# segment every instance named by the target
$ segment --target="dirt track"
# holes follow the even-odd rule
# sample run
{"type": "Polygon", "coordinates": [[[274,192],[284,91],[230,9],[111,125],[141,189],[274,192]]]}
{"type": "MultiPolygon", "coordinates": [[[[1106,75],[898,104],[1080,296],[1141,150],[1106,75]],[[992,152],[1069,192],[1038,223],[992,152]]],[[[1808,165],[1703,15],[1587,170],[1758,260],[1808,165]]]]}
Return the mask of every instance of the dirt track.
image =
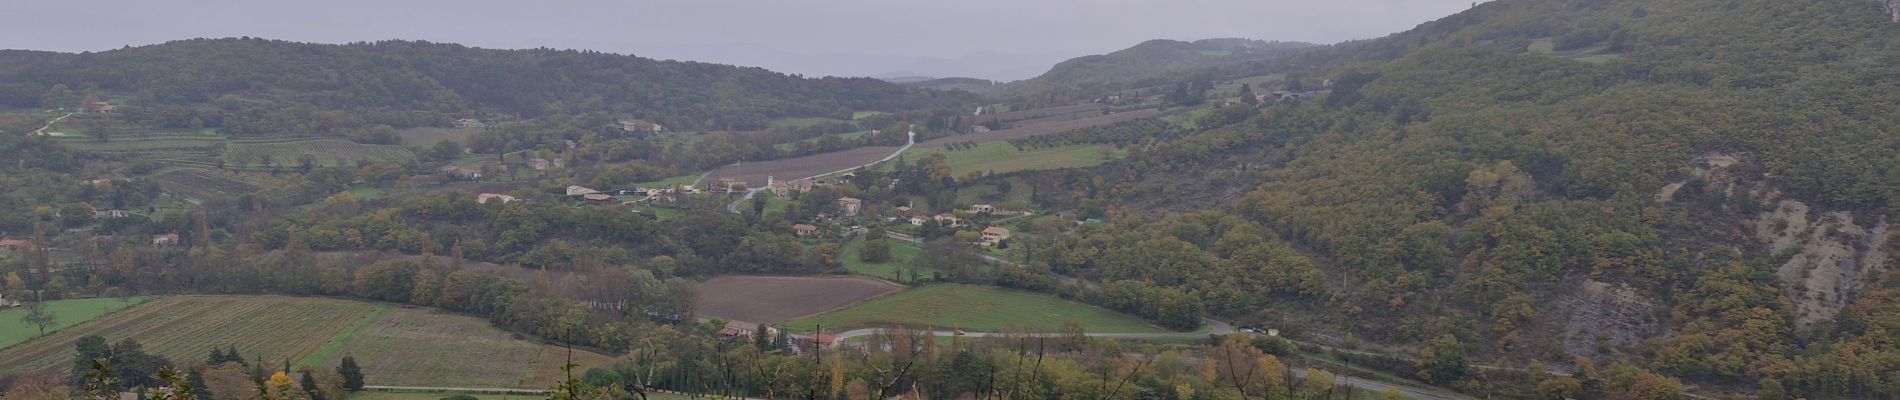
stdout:
{"type": "Polygon", "coordinates": [[[749,162],[725,166],[712,170],[702,181],[701,186],[710,189],[712,184],[722,178],[732,178],[744,181],[750,188],[761,188],[766,184],[767,176],[779,179],[800,179],[872,162],[888,156],[898,149],[898,146],[877,146],[873,147],[863,147],[799,157],[767,161],[749,162]]]}
{"type": "Polygon", "coordinates": [[[722,276],[698,285],[700,296],[697,307],[700,316],[757,323],[773,323],[816,314],[854,304],[902,290],[903,286],[881,280],[863,277],[790,277],[768,276],[722,276]]]}

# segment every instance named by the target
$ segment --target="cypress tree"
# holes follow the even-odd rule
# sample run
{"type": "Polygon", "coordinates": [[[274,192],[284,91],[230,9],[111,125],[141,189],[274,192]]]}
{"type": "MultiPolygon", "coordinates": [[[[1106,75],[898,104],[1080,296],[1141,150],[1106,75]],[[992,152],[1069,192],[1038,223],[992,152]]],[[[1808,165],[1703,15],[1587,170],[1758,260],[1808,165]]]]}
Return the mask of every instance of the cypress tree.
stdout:
{"type": "Polygon", "coordinates": [[[319,392],[314,378],[309,369],[305,369],[301,372],[300,379],[300,388],[304,391],[314,400],[324,400],[322,393],[319,392]]]}
{"type": "Polygon", "coordinates": [[[345,389],[352,391],[361,391],[364,387],[364,377],[359,365],[356,362],[353,357],[346,355],[342,359],[337,369],[338,374],[343,378],[345,389]]]}

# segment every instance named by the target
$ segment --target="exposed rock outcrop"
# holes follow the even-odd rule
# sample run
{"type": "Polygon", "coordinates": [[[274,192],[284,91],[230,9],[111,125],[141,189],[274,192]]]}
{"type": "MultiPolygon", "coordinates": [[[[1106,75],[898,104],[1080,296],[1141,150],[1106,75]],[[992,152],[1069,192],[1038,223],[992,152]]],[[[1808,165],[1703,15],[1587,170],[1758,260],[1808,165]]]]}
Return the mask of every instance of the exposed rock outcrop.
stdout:
{"type": "Polygon", "coordinates": [[[1615,352],[1633,349],[1642,343],[1643,339],[1657,333],[1659,324],[1653,311],[1652,300],[1637,290],[1626,285],[1615,285],[1593,280],[1586,280],[1560,298],[1557,303],[1568,316],[1563,328],[1562,347],[1570,354],[1583,356],[1602,357],[1604,351],[1615,352]]]}
{"type": "Polygon", "coordinates": [[[1796,315],[1799,328],[1808,328],[1819,322],[1831,320],[1873,276],[1884,270],[1887,257],[1884,251],[1890,225],[1885,220],[1857,222],[1853,214],[1845,211],[1817,212],[1803,202],[1783,199],[1776,202],[1773,210],[1764,212],[1754,221],[1756,238],[1768,246],[1768,250],[1777,255],[1794,255],[1776,270],[1797,307],[1796,315]]]}

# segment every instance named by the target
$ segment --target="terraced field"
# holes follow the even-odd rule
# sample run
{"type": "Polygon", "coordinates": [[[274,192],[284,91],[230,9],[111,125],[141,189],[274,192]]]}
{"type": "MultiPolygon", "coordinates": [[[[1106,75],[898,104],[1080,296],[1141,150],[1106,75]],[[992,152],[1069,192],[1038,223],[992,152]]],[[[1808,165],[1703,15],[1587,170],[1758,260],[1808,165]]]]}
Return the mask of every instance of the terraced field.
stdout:
{"type": "Polygon", "coordinates": [[[1134,317],[1101,308],[1040,294],[985,286],[950,284],[939,284],[915,288],[846,308],[787,322],[782,325],[796,331],[810,331],[819,326],[830,332],[867,328],[897,326],[922,327],[989,332],[999,332],[1012,327],[1035,331],[1055,331],[1066,321],[1076,321],[1090,333],[1163,333],[1168,332],[1134,317]]]}
{"type": "Polygon", "coordinates": [[[455,141],[466,146],[469,138],[483,131],[481,128],[449,128],[429,127],[404,128],[397,132],[403,145],[419,147],[427,149],[442,141],[455,141]]]}
{"type": "Polygon", "coordinates": [[[152,176],[152,180],[157,183],[165,190],[187,198],[202,200],[224,197],[230,197],[257,191],[258,187],[248,182],[231,177],[223,173],[202,168],[177,168],[152,176]]]}
{"type": "Polygon", "coordinates": [[[270,156],[273,165],[288,167],[296,165],[300,156],[307,154],[314,156],[318,165],[336,165],[353,163],[358,160],[404,163],[414,158],[414,154],[404,147],[391,145],[364,145],[340,139],[277,139],[264,140],[231,141],[224,157],[233,164],[253,167],[262,165],[265,156],[270,156]]]}

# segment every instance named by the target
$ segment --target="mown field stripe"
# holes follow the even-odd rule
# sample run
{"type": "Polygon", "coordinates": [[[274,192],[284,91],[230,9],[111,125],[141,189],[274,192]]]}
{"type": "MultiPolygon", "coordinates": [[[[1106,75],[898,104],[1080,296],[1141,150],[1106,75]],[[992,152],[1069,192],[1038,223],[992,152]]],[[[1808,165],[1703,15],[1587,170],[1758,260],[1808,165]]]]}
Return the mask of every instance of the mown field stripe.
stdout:
{"type": "Polygon", "coordinates": [[[389,305],[380,303],[375,305],[371,312],[335,336],[328,342],[309,355],[300,360],[296,365],[308,367],[325,360],[336,352],[359,332],[380,319],[389,309],[389,305]]]}

